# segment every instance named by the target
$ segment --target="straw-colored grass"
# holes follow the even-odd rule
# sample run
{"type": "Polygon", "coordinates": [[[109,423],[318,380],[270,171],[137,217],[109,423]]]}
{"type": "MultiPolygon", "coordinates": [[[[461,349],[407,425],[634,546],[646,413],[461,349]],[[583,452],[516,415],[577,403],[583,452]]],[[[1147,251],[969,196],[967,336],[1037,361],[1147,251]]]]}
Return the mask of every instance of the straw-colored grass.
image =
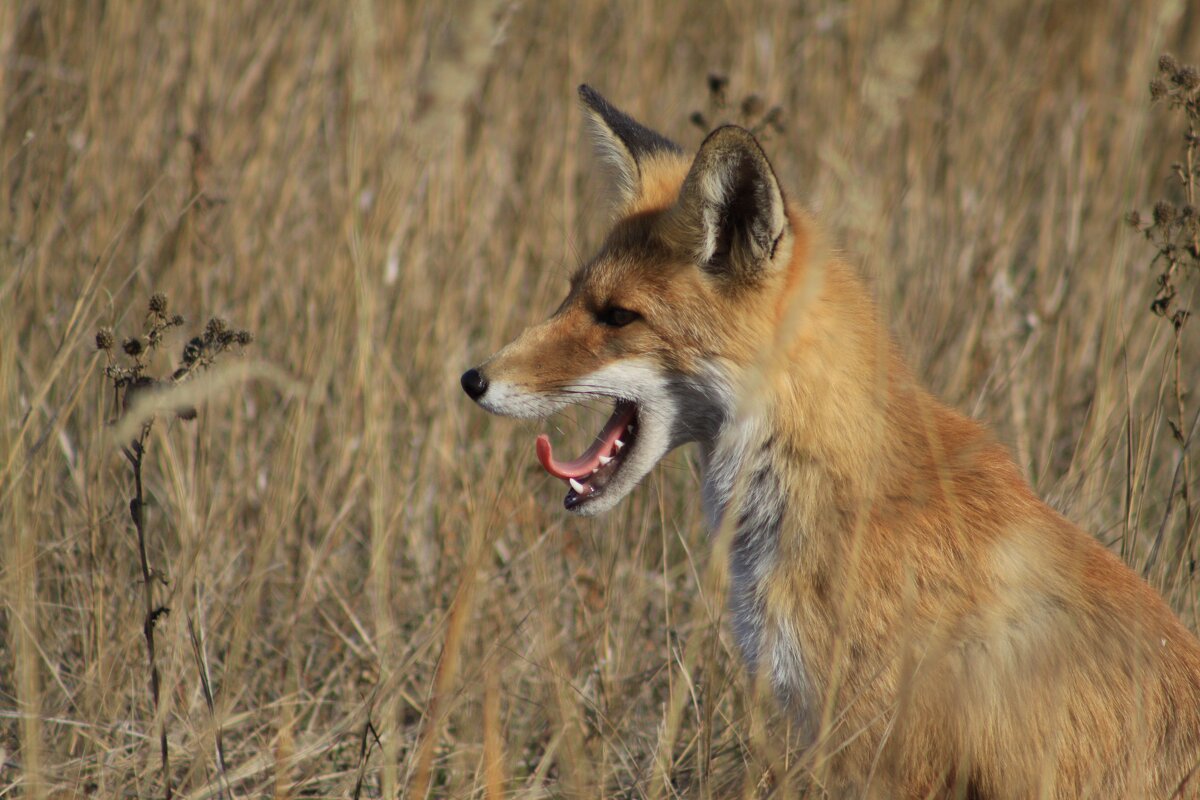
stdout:
{"type": "MultiPolygon", "coordinates": [[[[787,191],[814,207],[851,260],[862,265],[917,371],[947,400],[990,421],[1041,494],[1141,570],[1161,534],[1149,577],[1193,628],[1199,622],[1193,541],[1177,509],[1163,522],[1181,449],[1171,437],[1171,329],[1151,314],[1153,249],[1121,220],[1170,192],[1165,178],[1180,152],[1180,123],[1146,92],[1160,51],[1200,58],[1200,14],[1190,2],[793,2],[735,3],[183,3],[14,0],[0,5],[0,780],[0,796],[73,797],[212,797],[719,797],[761,794],[802,779],[766,701],[757,703],[725,629],[700,510],[694,453],[677,452],[618,510],[593,522],[570,517],[532,454],[536,427],[487,416],[461,395],[457,375],[552,309],[605,223],[603,184],[589,154],[573,90],[582,81],[690,148],[701,140],[690,113],[734,119],[746,93],[782,107],[785,130],[764,140],[787,191]],[[195,422],[159,419],[145,445],[146,536],[157,601],[171,610],[156,621],[160,709],[150,700],[139,548],[129,517],[130,469],[106,425],[116,414],[92,333],[102,326],[135,333],[151,292],[165,291],[192,331],[216,313],[256,333],[246,357],[269,362],[284,378],[209,384],[195,422]],[[728,74],[729,107],[712,112],[705,76],[728,74]],[[161,772],[158,731],[167,731],[170,781],[161,772]]],[[[599,413],[555,419],[565,450],[584,442],[599,413]]],[[[1184,384],[1197,385],[1195,324],[1184,329],[1184,384]]],[[[181,337],[158,354],[160,373],[178,360],[181,337]]]]}

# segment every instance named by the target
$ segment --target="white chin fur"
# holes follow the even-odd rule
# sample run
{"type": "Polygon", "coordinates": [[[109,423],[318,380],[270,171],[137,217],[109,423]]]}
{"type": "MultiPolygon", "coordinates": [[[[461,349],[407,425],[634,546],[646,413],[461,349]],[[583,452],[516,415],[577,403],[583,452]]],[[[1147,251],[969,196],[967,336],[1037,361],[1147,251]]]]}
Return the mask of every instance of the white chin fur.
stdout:
{"type": "Polygon", "coordinates": [[[493,382],[479,402],[487,410],[498,414],[525,419],[542,418],[570,404],[564,396],[576,402],[599,398],[633,400],[637,405],[636,438],[620,466],[600,492],[569,511],[580,516],[594,516],[612,508],[631,492],[670,449],[672,427],[677,413],[676,403],[670,392],[667,379],[653,363],[643,359],[632,359],[613,364],[578,378],[556,397],[549,397],[502,382],[493,382]]]}

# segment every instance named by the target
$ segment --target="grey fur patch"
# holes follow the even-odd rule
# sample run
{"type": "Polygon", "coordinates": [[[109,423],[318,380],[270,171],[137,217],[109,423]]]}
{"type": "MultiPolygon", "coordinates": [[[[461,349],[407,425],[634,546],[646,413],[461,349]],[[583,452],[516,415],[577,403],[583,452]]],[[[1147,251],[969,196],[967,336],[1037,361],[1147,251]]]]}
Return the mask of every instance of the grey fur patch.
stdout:
{"type": "Polygon", "coordinates": [[[669,391],[678,409],[671,436],[672,447],[691,441],[700,443],[704,473],[703,493],[705,510],[712,532],[717,533],[730,514],[735,515],[729,557],[731,630],[750,672],[767,669],[773,687],[783,702],[793,705],[803,704],[808,686],[798,645],[787,631],[768,630],[763,598],[764,582],[776,565],[787,500],[776,460],[779,455],[772,432],[742,420],[733,420],[735,397],[719,367],[710,363],[700,376],[676,376],[669,380],[669,391]]]}
{"type": "Polygon", "coordinates": [[[729,600],[734,635],[749,669],[754,672],[760,663],[765,621],[761,591],[763,582],[775,563],[782,528],[785,503],[780,482],[768,459],[758,463],[746,486],[744,496],[737,510],[737,518],[730,549],[730,593],[729,600]]]}
{"type": "Polygon", "coordinates": [[[671,448],[677,447],[687,443],[698,442],[705,446],[715,441],[730,414],[723,389],[702,379],[684,375],[676,375],[669,379],[669,389],[677,404],[679,412],[674,422],[671,438],[671,448]]]}

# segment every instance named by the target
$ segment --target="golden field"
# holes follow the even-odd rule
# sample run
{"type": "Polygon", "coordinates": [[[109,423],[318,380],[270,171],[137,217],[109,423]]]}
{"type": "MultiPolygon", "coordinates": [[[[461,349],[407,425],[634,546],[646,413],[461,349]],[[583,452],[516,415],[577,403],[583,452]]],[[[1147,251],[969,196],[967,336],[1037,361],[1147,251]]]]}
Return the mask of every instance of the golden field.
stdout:
{"type": "MultiPolygon", "coordinates": [[[[538,426],[490,417],[462,396],[457,376],[559,303],[571,272],[599,242],[608,220],[604,181],[591,156],[575,89],[586,80],[624,110],[690,148],[718,121],[758,123],[777,107],[761,137],[787,191],[815,210],[847,258],[862,267],[917,372],[948,402],[990,422],[1039,492],[1145,575],[1194,630],[1200,624],[1195,457],[1184,445],[1200,407],[1197,324],[1180,332],[1154,313],[1156,248],[1124,221],[1127,212],[1182,197],[1170,165],[1183,157],[1182,118],[1148,96],[1161,52],[1200,62],[1200,7],[1191,2],[850,2],[663,3],[348,2],[179,3],[12,0],[0,6],[0,797],[762,797],[823,796],[767,699],[757,698],[723,622],[723,566],[709,561],[694,452],[679,450],[615,513],[584,521],[562,511],[562,486],[539,469],[532,441],[545,427],[564,451],[582,447],[606,410],[583,410],[538,426]],[[119,415],[94,333],[139,334],[155,291],[186,319],[146,361],[150,375],[170,375],[187,340],[216,315],[255,337],[185,384],[200,413],[193,422],[160,415],[144,443],[146,570],[131,520],[132,472],[111,424],[119,415]],[[144,627],[151,610],[160,693],[153,701],[144,627]],[[723,105],[709,91],[711,73],[729,77],[723,105]]],[[[1192,302],[1193,280],[1180,273],[1178,307],[1192,302]]]]}

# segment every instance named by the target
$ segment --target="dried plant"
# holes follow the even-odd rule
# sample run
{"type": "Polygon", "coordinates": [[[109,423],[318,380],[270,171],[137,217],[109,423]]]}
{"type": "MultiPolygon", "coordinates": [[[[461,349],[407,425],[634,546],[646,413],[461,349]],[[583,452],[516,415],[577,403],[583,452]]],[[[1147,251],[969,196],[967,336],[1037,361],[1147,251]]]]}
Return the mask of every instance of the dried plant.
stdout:
{"type": "Polygon", "coordinates": [[[1152,102],[1165,103],[1170,111],[1182,114],[1186,123],[1183,136],[1184,160],[1172,164],[1172,176],[1183,196],[1182,204],[1165,198],[1155,202],[1149,222],[1136,210],[1129,213],[1126,220],[1156,248],[1150,267],[1158,270],[1156,278],[1157,290],[1149,309],[1170,326],[1173,338],[1171,379],[1174,403],[1173,416],[1166,418],[1178,449],[1178,465],[1160,527],[1145,566],[1147,572],[1155,563],[1178,496],[1184,510],[1184,525],[1180,545],[1181,551],[1189,546],[1196,517],[1192,488],[1191,444],[1195,431],[1196,417],[1190,423],[1185,420],[1187,392],[1184,374],[1184,329],[1191,315],[1190,308],[1180,299],[1182,285],[1194,283],[1200,271],[1200,210],[1197,205],[1197,184],[1200,180],[1200,68],[1180,63],[1171,55],[1163,54],[1158,61],[1158,74],[1150,83],[1149,91],[1152,102]]]}
{"type": "Polygon", "coordinates": [[[730,80],[728,76],[718,73],[710,73],[706,79],[708,91],[708,111],[694,110],[689,117],[692,124],[706,133],[725,124],[736,123],[748,129],[761,139],[766,140],[771,133],[780,134],[785,132],[783,108],[777,104],[768,108],[765,100],[757,93],[748,93],[737,103],[737,115],[731,119],[725,114],[728,102],[727,92],[730,80]]]}
{"type": "MultiPolygon", "coordinates": [[[[223,319],[215,317],[208,321],[202,335],[191,338],[184,346],[180,366],[165,377],[155,377],[149,374],[151,355],[163,345],[167,332],[185,325],[183,315],[169,313],[169,303],[165,294],[155,292],[149,300],[142,333],[124,339],[118,353],[112,329],[102,328],[95,335],[95,346],[106,354],[105,375],[113,391],[113,405],[118,417],[128,412],[141,395],[183,382],[215,362],[220,355],[232,348],[250,344],[254,338],[248,331],[231,329],[223,319]]],[[[159,743],[164,797],[168,800],[173,796],[166,720],[160,709],[160,676],[156,649],[155,628],[158,621],[170,613],[170,608],[156,601],[155,583],[166,583],[165,574],[150,565],[146,543],[145,500],[143,473],[147,441],[154,422],[152,417],[143,423],[138,437],[122,445],[122,452],[131,467],[134,494],[129,503],[129,513],[136,535],[143,585],[144,613],[142,628],[146,646],[151,700],[159,725],[159,743]]],[[[211,689],[205,664],[201,676],[207,701],[212,709],[211,689]]],[[[184,407],[175,411],[180,419],[191,420],[198,415],[193,407],[184,407]]],[[[194,626],[190,626],[199,665],[204,662],[194,626]]],[[[218,761],[223,772],[224,756],[218,733],[218,761]]]]}

